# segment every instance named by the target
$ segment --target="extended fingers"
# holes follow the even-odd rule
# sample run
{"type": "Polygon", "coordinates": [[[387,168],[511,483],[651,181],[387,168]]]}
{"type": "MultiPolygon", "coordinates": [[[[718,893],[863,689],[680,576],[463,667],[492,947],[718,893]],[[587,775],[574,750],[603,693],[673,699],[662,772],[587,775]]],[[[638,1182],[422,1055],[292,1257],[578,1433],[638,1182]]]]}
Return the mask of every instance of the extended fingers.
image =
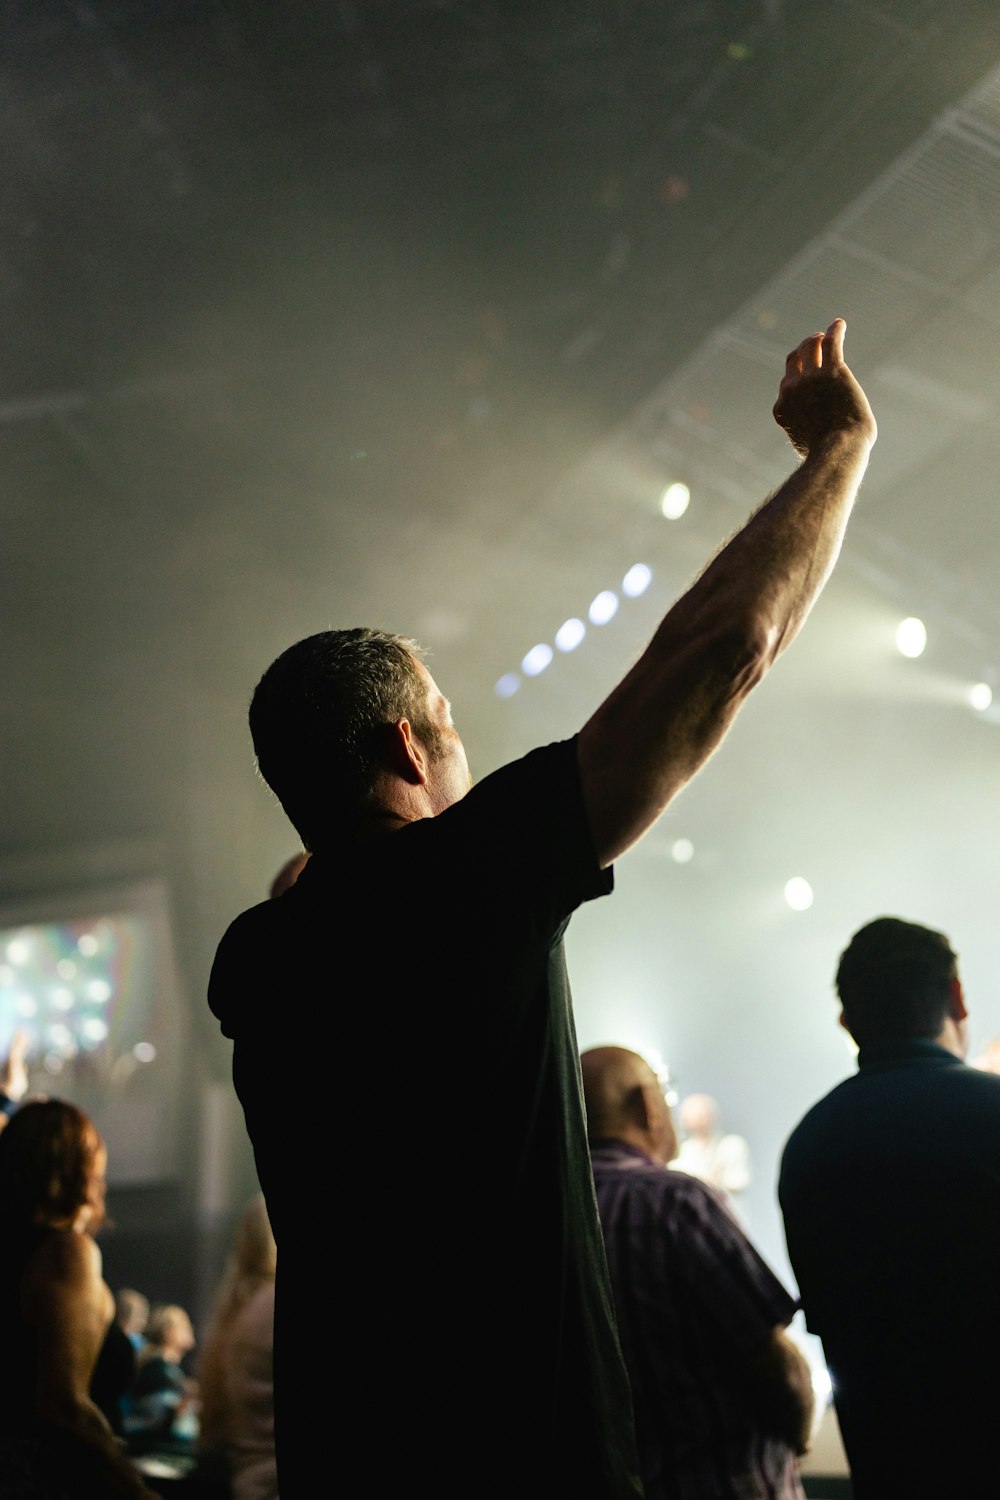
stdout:
{"type": "Polygon", "coordinates": [[[803,339],[796,348],[789,353],[786,359],[785,379],[793,378],[807,372],[821,369],[827,366],[843,363],[843,341],[846,324],[843,318],[836,318],[825,332],[815,332],[803,339]]]}

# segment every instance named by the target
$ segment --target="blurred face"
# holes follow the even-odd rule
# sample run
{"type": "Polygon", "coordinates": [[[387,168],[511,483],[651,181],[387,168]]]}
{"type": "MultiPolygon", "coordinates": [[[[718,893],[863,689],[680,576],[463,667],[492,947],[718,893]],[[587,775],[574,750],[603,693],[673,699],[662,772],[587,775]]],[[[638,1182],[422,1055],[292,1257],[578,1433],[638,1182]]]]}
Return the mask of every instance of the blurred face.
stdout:
{"type": "Polygon", "coordinates": [[[432,799],[434,816],[443,811],[465,796],[472,784],[465,749],[451,716],[451,706],[421,662],[415,662],[417,672],[426,685],[425,713],[435,732],[435,745],[421,745],[428,757],[428,791],[432,799]]]}
{"type": "Polygon", "coordinates": [[[87,1186],[87,1196],[77,1215],[74,1227],[82,1231],[99,1228],[105,1216],[107,1153],[102,1143],[97,1148],[94,1154],[87,1186]]]}

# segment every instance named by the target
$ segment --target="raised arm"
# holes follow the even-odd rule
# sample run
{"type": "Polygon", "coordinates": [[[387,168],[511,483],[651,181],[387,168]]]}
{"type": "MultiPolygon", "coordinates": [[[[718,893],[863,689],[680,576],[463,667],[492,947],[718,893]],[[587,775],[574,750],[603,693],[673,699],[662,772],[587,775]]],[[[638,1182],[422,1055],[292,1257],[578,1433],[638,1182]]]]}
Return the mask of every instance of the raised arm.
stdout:
{"type": "Polygon", "coordinates": [[[641,837],[720,744],[745,698],[796,635],[834,566],[877,431],[867,397],[843,360],[844,320],[836,319],[824,334],[809,335],[788,357],[773,414],[804,462],[723,548],[665,617],[640,659],[582,729],[577,746],[583,793],[600,862],[606,867],[641,837]]]}

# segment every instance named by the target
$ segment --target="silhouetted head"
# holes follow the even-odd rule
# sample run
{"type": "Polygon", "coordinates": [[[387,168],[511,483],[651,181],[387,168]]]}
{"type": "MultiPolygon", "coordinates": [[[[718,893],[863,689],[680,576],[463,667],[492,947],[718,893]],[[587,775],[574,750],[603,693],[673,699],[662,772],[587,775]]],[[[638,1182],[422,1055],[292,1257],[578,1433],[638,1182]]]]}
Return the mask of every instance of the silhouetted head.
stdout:
{"type": "Polygon", "coordinates": [[[358,817],[371,794],[381,766],[386,728],[405,718],[432,758],[438,746],[438,730],[428,711],[428,679],[418,666],[423,650],[409,638],[365,628],[324,631],[296,643],[275,660],[257,684],[250,707],[249,722],[260,772],[277,796],[309,852],[358,817]]]}
{"type": "Polygon", "coordinates": [[[635,1146],[656,1160],[666,1163],[677,1154],[677,1139],[671,1111],[660,1079],[649,1063],[639,1054],[619,1046],[601,1046],[583,1052],[580,1058],[587,1119],[588,1136],[591,1142],[618,1140],[635,1146]]]}
{"type": "Polygon", "coordinates": [[[895,917],[881,917],[859,929],[841,956],[836,975],[836,986],[843,1010],[841,1021],[860,1047],[912,1038],[939,1039],[950,1023],[961,1029],[966,1015],[958,974],[957,958],[944,934],[895,917]]]}
{"type": "Polygon", "coordinates": [[[104,1219],[106,1151],[97,1127],[83,1111],[67,1101],[51,1098],[29,1102],[20,1107],[0,1135],[0,1221],[6,1225],[47,1225],[60,1228],[76,1227],[95,1232],[104,1219]]]}

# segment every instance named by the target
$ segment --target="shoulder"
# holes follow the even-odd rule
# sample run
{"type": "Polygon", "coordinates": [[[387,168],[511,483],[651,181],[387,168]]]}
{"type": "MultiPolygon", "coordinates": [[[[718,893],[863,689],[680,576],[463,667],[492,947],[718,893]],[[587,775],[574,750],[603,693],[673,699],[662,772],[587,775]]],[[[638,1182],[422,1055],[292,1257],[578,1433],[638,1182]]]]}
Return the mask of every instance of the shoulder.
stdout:
{"type": "Polygon", "coordinates": [[[100,1249],[90,1235],[67,1229],[54,1229],[42,1239],[29,1261],[27,1269],[30,1273],[62,1281],[87,1281],[101,1278],[102,1260],[100,1249]]]}

